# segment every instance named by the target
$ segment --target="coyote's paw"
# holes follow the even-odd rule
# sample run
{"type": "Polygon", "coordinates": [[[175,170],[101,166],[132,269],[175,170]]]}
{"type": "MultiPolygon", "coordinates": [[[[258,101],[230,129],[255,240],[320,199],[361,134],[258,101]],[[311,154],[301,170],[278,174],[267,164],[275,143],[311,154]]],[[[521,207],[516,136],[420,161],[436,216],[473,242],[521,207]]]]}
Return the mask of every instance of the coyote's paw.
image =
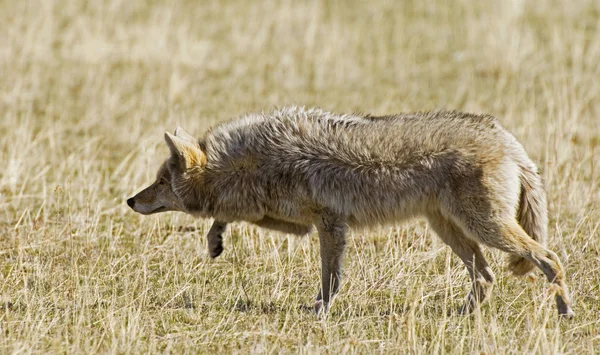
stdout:
{"type": "Polygon", "coordinates": [[[562,300],[562,298],[558,298],[557,301],[559,318],[564,319],[572,319],[575,317],[575,313],[567,303],[562,300]]]}
{"type": "Polygon", "coordinates": [[[559,317],[562,319],[569,319],[569,320],[574,318],[575,317],[575,313],[569,306],[568,309],[564,312],[566,313],[559,313],[559,317]]]}
{"type": "Polygon", "coordinates": [[[324,304],[322,300],[317,300],[314,305],[313,308],[315,315],[321,315],[325,313],[326,311],[326,306],[324,306],[324,304]]]}
{"type": "Polygon", "coordinates": [[[473,313],[476,307],[471,301],[465,301],[467,302],[458,307],[457,312],[458,315],[464,316],[469,315],[473,313]]]}
{"type": "Polygon", "coordinates": [[[572,319],[575,317],[575,313],[571,308],[570,303],[571,302],[564,299],[569,299],[563,295],[557,294],[556,299],[559,317],[562,319],[572,319]]]}
{"type": "Polygon", "coordinates": [[[210,257],[214,259],[215,258],[219,256],[223,251],[224,249],[221,241],[218,243],[214,245],[211,245],[210,250],[210,257]]]}
{"type": "Polygon", "coordinates": [[[331,303],[325,303],[323,300],[319,299],[315,301],[313,308],[314,314],[320,318],[325,318],[328,314],[331,303]]]}

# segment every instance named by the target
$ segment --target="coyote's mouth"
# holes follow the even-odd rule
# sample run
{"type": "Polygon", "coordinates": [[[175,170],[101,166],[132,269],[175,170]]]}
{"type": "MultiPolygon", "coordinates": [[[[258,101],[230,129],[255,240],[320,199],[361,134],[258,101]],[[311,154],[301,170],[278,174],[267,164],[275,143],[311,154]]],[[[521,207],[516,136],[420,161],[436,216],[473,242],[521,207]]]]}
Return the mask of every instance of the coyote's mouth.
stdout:
{"type": "Polygon", "coordinates": [[[161,206],[151,211],[150,213],[156,213],[161,212],[167,209],[166,208],[165,206],[161,206]]]}
{"type": "Polygon", "coordinates": [[[161,206],[159,207],[154,209],[148,212],[139,212],[145,215],[149,215],[161,212],[167,210],[166,206],[161,206]]]}

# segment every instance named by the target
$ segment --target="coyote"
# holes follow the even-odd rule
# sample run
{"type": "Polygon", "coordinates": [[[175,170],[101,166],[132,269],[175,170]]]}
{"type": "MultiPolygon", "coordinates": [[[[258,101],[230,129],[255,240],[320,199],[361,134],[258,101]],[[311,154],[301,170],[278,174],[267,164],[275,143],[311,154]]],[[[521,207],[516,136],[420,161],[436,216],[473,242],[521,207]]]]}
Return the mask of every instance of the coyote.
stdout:
{"type": "Polygon", "coordinates": [[[525,275],[537,266],[555,286],[558,315],[569,318],[574,317],[563,267],[557,255],[546,247],[547,223],[546,194],[535,164],[528,157],[521,144],[491,116],[445,111],[378,116],[355,114],[336,114],[316,109],[289,107],[264,113],[250,114],[212,128],[198,140],[178,127],[173,134],[164,133],[171,156],[160,166],[155,183],[126,201],[134,211],[145,214],[169,211],[181,211],[195,216],[215,218],[207,236],[210,256],[215,259],[223,250],[222,236],[229,222],[245,221],[270,229],[298,235],[309,234],[314,226],[318,232],[322,267],[321,286],[315,305],[316,312],[326,311],[332,296],[338,291],[342,274],[341,268],[348,227],[365,227],[394,222],[415,216],[424,216],[433,230],[464,262],[472,281],[472,288],[459,313],[470,313],[488,297],[494,281],[494,275],[482,253],[481,244],[509,253],[508,266],[515,275],[525,275]]]}

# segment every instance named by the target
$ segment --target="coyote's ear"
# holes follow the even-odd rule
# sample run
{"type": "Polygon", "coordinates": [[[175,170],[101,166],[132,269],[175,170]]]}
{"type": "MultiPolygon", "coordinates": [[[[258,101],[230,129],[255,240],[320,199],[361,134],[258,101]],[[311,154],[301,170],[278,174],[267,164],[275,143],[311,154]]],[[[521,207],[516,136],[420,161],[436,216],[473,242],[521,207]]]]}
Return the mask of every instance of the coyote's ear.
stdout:
{"type": "Polygon", "coordinates": [[[166,132],[164,137],[174,159],[180,164],[182,168],[187,169],[197,166],[206,166],[207,158],[205,154],[200,148],[199,144],[193,141],[189,141],[180,137],[173,135],[168,132],[166,132]]]}
{"type": "Polygon", "coordinates": [[[197,139],[195,138],[184,130],[183,128],[179,127],[177,127],[174,132],[174,134],[175,136],[191,142],[197,142],[197,139]]]}

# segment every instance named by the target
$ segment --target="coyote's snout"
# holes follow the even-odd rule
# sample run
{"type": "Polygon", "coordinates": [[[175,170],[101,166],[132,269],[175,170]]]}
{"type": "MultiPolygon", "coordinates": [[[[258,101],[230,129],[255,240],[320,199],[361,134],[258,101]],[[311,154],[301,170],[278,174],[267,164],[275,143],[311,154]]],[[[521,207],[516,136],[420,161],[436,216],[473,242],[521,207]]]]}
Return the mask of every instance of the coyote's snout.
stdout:
{"type": "Polygon", "coordinates": [[[535,165],[528,157],[521,145],[491,116],[442,111],[377,117],[366,115],[339,115],[315,109],[286,108],[261,114],[251,114],[213,128],[198,140],[179,129],[164,136],[172,154],[161,167],[153,184],[126,202],[136,212],[147,214],[168,211],[181,211],[197,216],[215,218],[208,237],[210,255],[215,258],[223,251],[222,236],[228,222],[247,221],[263,227],[299,235],[308,234],[315,225],[319,235],[322,266],[321,289],[317,297],[316,310],[327,309],[330,299],[339,289],[347,227],[390,223],[418,215],[424,216],[437,235],[462,259],[472,279],[472,289],[460,312],[471,312],[489,295],[495,277],[481,250],[481,244],[509,253],[509,268],[517,275],[526,274],[537,266],[556,287],[556,301],[559,315],[573,317],[563,268],[557,255],[546,248],[547,220],[546,195],[535,165]]]}
{"type": "Polygon", "coordinates": [[[171,186],[170,175],[167,167],[164,164],[159,170],[155,182],[151,185],[143,190],[133,197],[127,200],[127,204],[135,211],[144,215],[148,215],[160,212],[173,211],[182,211],[179,200],[172,190],[171,186]]]}

